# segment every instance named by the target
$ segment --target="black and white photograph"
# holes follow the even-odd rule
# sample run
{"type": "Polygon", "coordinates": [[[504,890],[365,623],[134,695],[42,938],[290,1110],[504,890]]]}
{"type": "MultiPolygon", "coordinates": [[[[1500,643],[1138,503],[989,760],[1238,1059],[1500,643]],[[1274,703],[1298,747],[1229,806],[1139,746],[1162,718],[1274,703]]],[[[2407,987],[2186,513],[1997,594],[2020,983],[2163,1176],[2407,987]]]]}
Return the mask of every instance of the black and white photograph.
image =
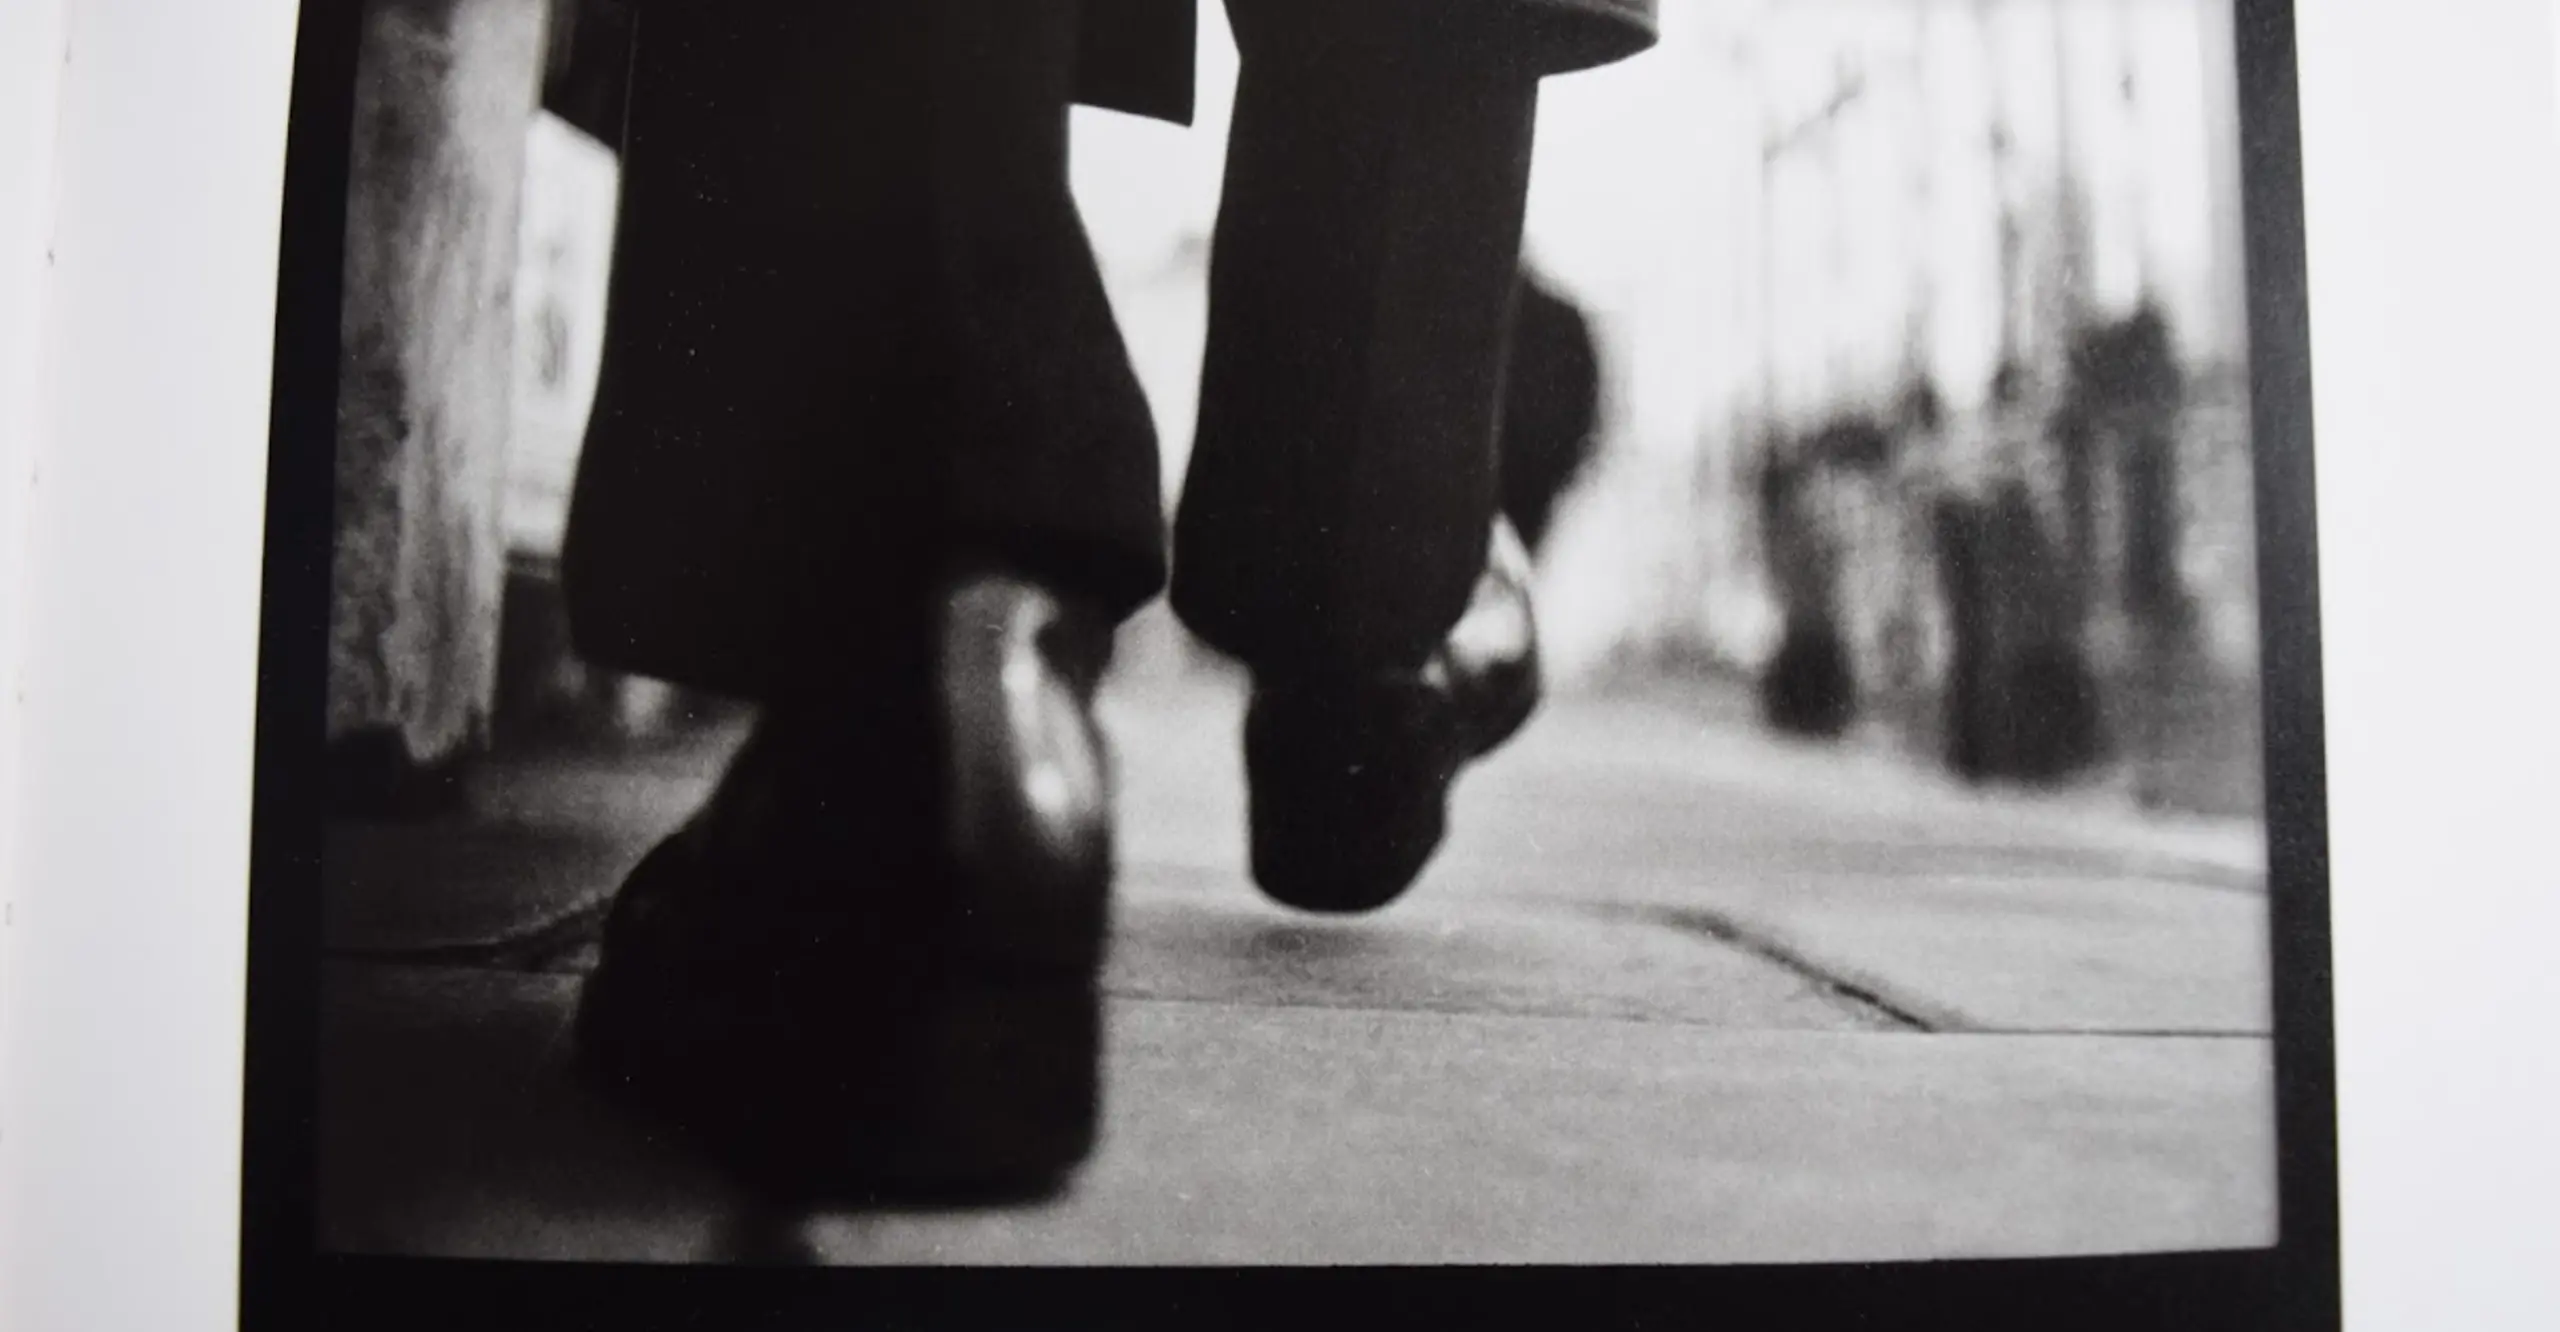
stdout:
{"type": "Polygon", "coordinates": [[[0,1329],[301,1329],[1777,1328],[2437,1332],[2555,1326],[2560,872],[2550,841],[2560,450],[2560,4],[2552,0],[190,0],[0,0],[0,1329]]]}
{"type": "Polygon", "coordinates": [[[317,1034],[251,1046],[251,1082],[292,1063],[295,1127],[251,1131],[250,1188],[291,1166],[322,1255],[672,1268],[1771,1266],[2266,1252],[2305,1222],[2279,1200],[2335,1198],[2326,1138],[2278,1113],[2328,1116],[2325,956],[2301,963],[2326,920],[2316,728],[2270,663],[2317,666],[2306,588],[2309,502],[2265,482],[2309,473],[2299,369],[2263,344],[2268,254],[2299,264],[2299,201],[2250,166],[2295,150],[2244,98],[2250,5],[2194,0],[366,0],[299,58],[278,354],[325,366],[327,393],[279,403],[270,514],[260,782],[296,763],[295,798],[260,798],[251,1015],[304,1011],[317,1034]]]}

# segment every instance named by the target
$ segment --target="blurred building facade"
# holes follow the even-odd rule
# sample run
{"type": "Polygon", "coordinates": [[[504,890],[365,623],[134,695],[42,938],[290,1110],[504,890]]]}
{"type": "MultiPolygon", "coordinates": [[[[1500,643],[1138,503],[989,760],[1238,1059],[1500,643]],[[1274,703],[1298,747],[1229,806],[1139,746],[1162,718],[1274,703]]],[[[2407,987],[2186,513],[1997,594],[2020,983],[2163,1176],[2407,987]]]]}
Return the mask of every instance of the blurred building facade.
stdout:
{"type": "MultiPolygon", "coordinates": [[[[2178,489],[2195,514],[2175,542],[2213,657],[2243,671],[2255,650],[2245,404],[2246,322],[2229,7],[2202,0],[1850,0],[1824,5],[1717,3],[1667,14],[1663,47],[1613,84],[1556,82],[1544,104],[1529,244],[1594,310],[1614,363],[1613,471],[1586,496],[1582,551],[1558,550],[1559,606],[1590,605],[1592,623],[1564,625],[1568,661],[1686,643],[1745,669],[1774,651],[1784,612],[1762,525],[1760,468],[1838,426],[1874,422],[1893,445],[1880,466],[1818,468],[1815,503],[1859,554],[1842,560],[1844,616],[1879,678],[1894,619],[1930,618],[1918,575],[1918,498],[2022,472],[2056,510],[2064,507],[2054,420],[2074,391],[2073,353],[2156,312],[2178,371],[2178,489]],[[1634,604],[1626,569],[1659,570],[1634,604]],[[1917,543],[1905,561],[1872,550],[1917,543]]],[[[2127,540],[2109,468],[2098,465],[2090,556],[2102,592],[2127,540]]],[[[2101,655],[2122,627],[2094,616],[2101,655]]]]}

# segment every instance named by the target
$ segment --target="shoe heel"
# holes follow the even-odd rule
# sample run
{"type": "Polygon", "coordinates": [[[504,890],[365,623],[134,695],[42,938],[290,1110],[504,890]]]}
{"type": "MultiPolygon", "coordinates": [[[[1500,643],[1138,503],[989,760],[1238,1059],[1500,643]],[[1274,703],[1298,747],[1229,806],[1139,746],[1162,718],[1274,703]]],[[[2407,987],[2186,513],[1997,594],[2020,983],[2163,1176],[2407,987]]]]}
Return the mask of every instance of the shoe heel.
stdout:
{"type": "Polygon", "coordinates": [[[850,1123],[840,1164],[844,1182],[879,1196],[910,1201],[1043,1197],[1056,1192],[1095,1146],[1099,1121],[1102,1018],[1099,994],[1090,987],[1017,982],[969,986],[927,996],[918,1008],[910,1045],[880,1073],[890,1092],[872,1124],[850,1123]]]}
{"type": "Polygon", "coordinates": [[[1463,753],[1463,743],[1445,726],[1445,712],[1415,690],[1368,694],[1364,705],[1304,700],[1298,694],[1275,692],[1257,697],[1246,720],[1251,861],[1255,882],[1274,899],[1303,910],[1330,913],[1368,912],[1390,903],[1416,879],[1444,837],[1447,793],[1463,753]]]}
{"type": "Polygon", "coordinates": [[[1100,997],[1089,984],[1031,978],[952,983],[921,994],[865,997],[866,1016],[841,1049],[824,1047],[761,1019],[724,1031],[636,1030],[634,1021],[669,1017],[628,1007],[630,996],[613,975],[593,977],[578,1016],[574,1050],[588,1083],[611,1097],[638,1100],[762,1195],[790,1203],[927,1204],[1033,1200],[1057,1193],[1091,1151],[1098,1133],[1102,1023],[1100,997]]]}

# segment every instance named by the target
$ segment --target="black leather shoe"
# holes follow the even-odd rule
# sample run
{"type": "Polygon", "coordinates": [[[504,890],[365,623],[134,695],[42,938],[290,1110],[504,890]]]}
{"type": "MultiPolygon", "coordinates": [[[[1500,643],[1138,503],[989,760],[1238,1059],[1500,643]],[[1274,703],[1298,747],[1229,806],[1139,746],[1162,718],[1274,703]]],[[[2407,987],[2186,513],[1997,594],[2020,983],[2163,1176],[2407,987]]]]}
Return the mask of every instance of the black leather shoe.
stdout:
{"type": "Polygon", "coordinates": [[[1539,701],[1540,683],[1528,556],[1508,521],[1496,519],[1484,572],[1461,619],[1433,657],[1416,670],[1345,678],[1257,678],[1246,723],[1252,869],[1259,887],[1279,902],[1311,911],[1342,913],[1372,910],[1396,899],[1420,872],[1444,836],[1448,788],[1465,765],[1506,741],[1525,723],[1539,701]]]}
{"type": "Polygon", "coordinates": [[[974,1201],[1046,1195],[1061,1184],[1092,1146],[1098,1107],[1099,999],[1112,859],[1107,756],[1090,707],[1111,641],[1109,623],[1029,581],[994,574],[958,581],[943,598],[933,678],[866,685],[840,704],[768,711],[704,808],[635,868],[613,905],[575,1021],[581,1063],[608,1093],[663,1117],[767,1192],[816,1201],[974,1201]]]}

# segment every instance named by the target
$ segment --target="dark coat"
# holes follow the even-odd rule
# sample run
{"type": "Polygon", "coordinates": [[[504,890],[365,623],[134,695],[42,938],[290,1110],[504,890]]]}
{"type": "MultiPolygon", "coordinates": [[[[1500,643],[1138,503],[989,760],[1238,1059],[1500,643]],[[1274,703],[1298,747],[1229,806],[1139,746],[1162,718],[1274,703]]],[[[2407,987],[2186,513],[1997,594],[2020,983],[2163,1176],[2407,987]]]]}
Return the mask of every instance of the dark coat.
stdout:
{"type": "MultiPolygon", "coordinates": [[[[1085,0],[1079,98],[1085,104],[1188,124],[1192,113],[1198,0],[1085,0]]],[[[1539,73],[1558,73],[1608,63],[1647,48],[1655,41],[1657,0],[1453,0],[1510,10],[1529,31],[1539,73]]]]}
{"type": "MultiPolygon", "coordinates": [[[[1188,125],[1193,114],[1198,0],[1084,0],[1078,100],[1089,105],[1188,125]]],[[[632,14],[645,0],[570,0],[557,6],[552,31],[553,48],[544,100],[548,108],[608,143],[616,142],[632,14]]],[[[1448,0],[1452,3],[1502,6],[1530,30],[1540,73],[1556,73],[1608,63],[1647,48],[1655,40],[1657,0],[1448,0]]]]}

